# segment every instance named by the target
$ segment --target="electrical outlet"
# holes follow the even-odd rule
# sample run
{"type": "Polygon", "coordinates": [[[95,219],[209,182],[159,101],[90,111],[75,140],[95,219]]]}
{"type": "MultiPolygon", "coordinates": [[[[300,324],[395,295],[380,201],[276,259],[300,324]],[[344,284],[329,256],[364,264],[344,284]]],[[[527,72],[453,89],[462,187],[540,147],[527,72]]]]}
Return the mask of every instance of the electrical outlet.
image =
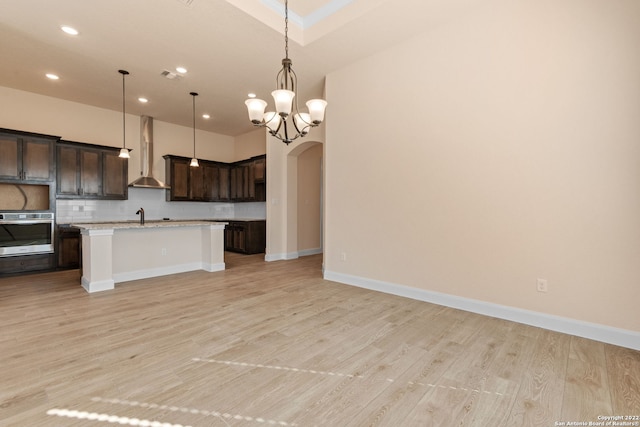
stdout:
{"type": "Polygon", "coordinates": [[[341,255],[341,261],[344,261],[342,262],[346,261],[347,257],[346,252],[342,252],[341,255]]]}
{"type": "Polygon", "coordinates": [[[162,248],[161,251],[162,256],[166,256],[167,254],[167,250],[166,248],[162,248]]]}
{"type": "Polygon", "coordinates": [[[537,291],[540,292],[544,293],[548,292],[548,281],[545,279],[537,279],[537,291]]]}

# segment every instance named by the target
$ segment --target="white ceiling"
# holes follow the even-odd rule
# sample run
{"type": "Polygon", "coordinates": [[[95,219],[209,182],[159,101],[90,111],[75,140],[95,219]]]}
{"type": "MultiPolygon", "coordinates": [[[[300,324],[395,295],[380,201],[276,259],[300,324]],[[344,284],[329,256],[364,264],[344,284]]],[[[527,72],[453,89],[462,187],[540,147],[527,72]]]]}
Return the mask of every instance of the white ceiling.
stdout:
{"type": "MultiPolygon", "coordinates": [[[[124,69],[131,73],[126,79],[126,109],[128,113],[151,116],[158,120],[192,127],[192,99],[188,92],[196,91],[197,128],[233,136],[252,130],[244,104],[247,93],[252,92],[272,104],[270,93],[275,87],[275,78],[284,54],[282,0],[2,0],[0,19],[0,85],[114,110],[122,111],[122,77],[117,70],[124,69]],[[178,79],[170,80],[160,76],[163,70],[175,71],[175,66],[185,66],[189,71],[178,79]],[[60,30],[60,25],[69,25],[80,31],[79,36],[69,36],[60,30]],[[55,73],[61,77],[56,81],[47,80],[44,73],[55,73]],[[136,101],[139,96],[146,96],[150,102],[144,105],[136,101]],[[206,121],[198,116],[208,112],[212,118],[206,121]]],[[[470,5],[484,0],[289,0],[289,54],[298,77],[300,102],[323,95],[324,76],[349,63],[377,52],[468,10],[470,5]]]]}

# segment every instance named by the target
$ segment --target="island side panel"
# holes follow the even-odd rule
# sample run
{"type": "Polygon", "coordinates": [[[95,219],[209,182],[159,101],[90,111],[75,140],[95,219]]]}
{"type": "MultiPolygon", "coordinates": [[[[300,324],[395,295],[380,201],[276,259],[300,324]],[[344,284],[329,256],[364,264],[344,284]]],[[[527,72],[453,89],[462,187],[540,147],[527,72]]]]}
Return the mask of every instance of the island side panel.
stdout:
{"type": "Polygon", "coordinates": [[[116,229],[113,238],[114,251],[113,256],[113,279],[117,283],[202,269],[202,243],[203,235],[201,226],[190,227],[184,226],[182,227],[152,227],[116,229]]]}
{"type": "Polygon", "coordinates": [[[112,238],[114,233],[114,229],[100,229],[94,230],[82,229],[81,231],[83,252],[82,250],[82,262],[83,262],[81,283],[83,288],[90,293],[101,291],[114,289],[114,282],[112,274],[112,238]]]}
{"type": "Polygon", "coordinates": [[[202,231],[202,269],[209,272],[220,271],[225,269],[224,254],[224,231],[225,225],[221,224],[217,224],[204,227],[202,231]]]}

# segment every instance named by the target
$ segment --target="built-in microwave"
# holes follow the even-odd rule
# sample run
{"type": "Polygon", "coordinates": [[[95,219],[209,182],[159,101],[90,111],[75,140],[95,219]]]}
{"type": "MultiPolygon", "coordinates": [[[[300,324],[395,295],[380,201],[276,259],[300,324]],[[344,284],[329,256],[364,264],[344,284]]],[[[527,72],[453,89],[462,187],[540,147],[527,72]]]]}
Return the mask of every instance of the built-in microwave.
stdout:
{"type": "Polygon", "coordinates": [[[55,224],[53,212],[8,212],[6,213],[0,213],[0,257],[54,252],[54,230],[55,224]]]}

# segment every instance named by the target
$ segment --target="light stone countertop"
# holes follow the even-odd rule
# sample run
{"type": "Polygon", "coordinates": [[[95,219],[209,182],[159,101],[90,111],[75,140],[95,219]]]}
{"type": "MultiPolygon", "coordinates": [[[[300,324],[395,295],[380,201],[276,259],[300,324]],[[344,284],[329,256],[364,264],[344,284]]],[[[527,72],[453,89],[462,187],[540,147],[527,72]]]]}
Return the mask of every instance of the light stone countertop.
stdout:
{"type": "Polygon", "coordinates": [[[223,226],[229,223],[216,220],[146,220],[144,225],[141,225],[138,220],[132,220],[130,221],[118,221],[74,223],[69,224],[72,227],[87,230],[112,229],[128,229],[151,228],[184,227],[218,225],[223,226]]]}

